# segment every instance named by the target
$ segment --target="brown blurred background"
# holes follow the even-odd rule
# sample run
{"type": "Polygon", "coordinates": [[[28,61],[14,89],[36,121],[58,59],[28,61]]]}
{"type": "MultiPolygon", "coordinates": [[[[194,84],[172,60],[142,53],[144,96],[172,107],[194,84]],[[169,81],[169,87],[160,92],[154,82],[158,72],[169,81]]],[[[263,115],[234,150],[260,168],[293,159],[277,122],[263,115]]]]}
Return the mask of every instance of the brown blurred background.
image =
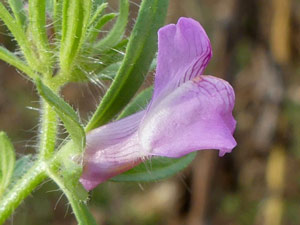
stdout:
{"type": "MultiPolygon", "coordinates": [[[[175,23],[180,16],[194,17],[203,25],[212,41],[214,56],[206,72],[224,78],[232,84],[236,92],[236,106],[234,112],[237,123],[236,137],[238,145],[231,153],[219,159],[216,151],[202,151],[186,170],[170,179],[153,183],[115,183],[109,182],[100,186],[91,192],[90,207],[100,225],[250,225],[300,225],[300,0],[171,0],[167,21],[175,23]]],[[[39,104],[33,85],[18,74],[13,68],[0,61],[0,130],[5,130],[13,141],[19,156],[33,153],[37,141],[38,108],[39,104]]],[[[20,206],[7,224],[21,225],[76,224],[65,198],[52,182],[45,182],[20,206]]],[[[74,107],[79,108],[82,116],[86,118],[94,108],[104,88],[86,85],[69,85],[64,91],[64,95],[74,107]]],[[[14,46],[4,26],[0,25],[0,43],[13,51],[14,46]]],[[[138,8],[139,1],[131,1],[132,13],[131,28],[138,8]]],[[[112,9],[117,8],[116,1],[112,1],[112,9]]]]}

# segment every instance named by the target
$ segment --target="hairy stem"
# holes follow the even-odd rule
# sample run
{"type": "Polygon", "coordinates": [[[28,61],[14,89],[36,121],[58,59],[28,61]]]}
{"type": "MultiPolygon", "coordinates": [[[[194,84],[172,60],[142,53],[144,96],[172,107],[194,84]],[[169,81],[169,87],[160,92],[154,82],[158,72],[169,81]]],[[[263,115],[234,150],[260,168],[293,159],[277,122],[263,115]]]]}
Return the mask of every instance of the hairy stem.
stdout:
{"type": "Polygon", "coordinates": [[[57,128],[57,117],[55,112],[48,103],[47,103],[42,98],[42,109],[43,107],[41,119],[40,138],[40,156],[41,158],[46,160],[50,158],[51,158],[55,149],[56,138],[57,128]]]}
{"type": "Polygon", "coordinates": [[[1,199],[0,204],[0,224],[3,224],[4,222],[13,212],[19,205],[35,188],[38,185],[46,178],[45,167],[46,169],[45,164],[41,161],[37,161],[28,171],[5,196],[1,199]]]}
{"type": "Polygon", "coordinates": [[[57,127],[57,119],[56,114],[52,108],[42,99],[42,114],[41,119],[40,142],[40,157],[30,169],[26,173],[16,184],[11,191],[6,194],[0,203],[0,225],[4,222],[18,206],[35,188],[38,185],[47,177],[46,170],[46,161],[50,160],[53,154],[55,147],[57,127]]]}
{"type": "Polygon", "coordinates": [[[79,225],[97,225],[97,224],[91,213],[84,202],[79,199],[81,198],[77,196],[75,188],[70,186],[68,188],[65,184],[64,180],[52,169],[48,169],[47,172],[48,176],[55,182],[64,193],[66,196],[68,200],[71,205],[73,212],[79,225]],[[74,188],[74,191],[70,190],[70,188],[74,188]]]}

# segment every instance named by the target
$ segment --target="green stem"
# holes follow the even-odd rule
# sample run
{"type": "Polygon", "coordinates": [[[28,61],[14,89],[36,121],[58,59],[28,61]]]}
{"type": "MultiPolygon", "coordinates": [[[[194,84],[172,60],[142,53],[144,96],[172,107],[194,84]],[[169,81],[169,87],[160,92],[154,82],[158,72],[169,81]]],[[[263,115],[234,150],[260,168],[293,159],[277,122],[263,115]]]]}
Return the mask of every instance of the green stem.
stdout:
{"type": "MultiPolygon", "coordinates": [[[[39,184],[47,177],[46,170],[46,165],[45,160],[49,160],[53,154],[55,147],[57,124],[57,119],[55,111],[44,101],[42,99],[42,115],[40,141],[40,158],[27,172],[17,183],[10,192],[1,199],[0,208],[0,224],[2,224],[11,214],[14,210],[22,201],[26,197],[33,191],[35,187],[39,184]]],[[[51,166],[55,164],[52,162],[51,166]]]]}
{"type": "Polygon", "coordinates": [[[40,141],[40,157],[43,159],[48,160],[52,156],[55,149],[56,138],[57,128],[57,117],[55,112],[48,103],[47,103],[42,98],[42,108],[43,108],[41,120],[40,141]]]}
{"type": "Polygon", "coordinates": [[[66,196],[68,200],[71,205],[73,212],[79,225],[97,225],[97,224],[91,213],[84,202],[82,202],[76,194],[76,191],[68,189],[73,187],[68,188],[65,184],[64,180],[51,169],[48,169],[47,172],[48,176],[55,182],[64,193],[66,196]]]}
{"type": "Polygon", "coordinates": [[[0,204],[0,224],[3,224],[4,222],[13,212],[19,205],[35,188],[38,185],[46,178],[45,168],[45,164],[41,161],[37,161],[28,171],[16,184],[11,191],[8,192],[1,201],[0,204]]]}

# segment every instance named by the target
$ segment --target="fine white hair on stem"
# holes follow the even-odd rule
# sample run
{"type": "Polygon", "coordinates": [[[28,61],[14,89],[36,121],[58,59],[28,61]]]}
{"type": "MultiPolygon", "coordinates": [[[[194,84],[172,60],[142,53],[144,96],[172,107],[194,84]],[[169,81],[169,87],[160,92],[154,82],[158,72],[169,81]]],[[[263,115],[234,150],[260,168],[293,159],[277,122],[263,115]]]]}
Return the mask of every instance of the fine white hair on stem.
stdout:
{"type": "Polygon", "coordinates": [[[38,190],[42,188],[42,186],[43,186],[48,183],[52,181],[52,179],[48,178],[46,179],[37,186],[36,190],[38,190]]]}
{"type": "Polygon", "coordinates": [[[55,207],[54,205],[54,209],[55,211],[57,207],[58,205],[58,204],[64,195],[64,193],[61,193],[61,194],[57,201],[56,202],[55,207]]]}
{"type": "Polygon", "coordinates": [[[46,193],[51,193],[60,192],[62,190],[59,188],[55,189],[46,191],[46,193]]]}
{"type": "Polygon", "coordinates": [[[120,55],[125,56],[125,52],[123,52],[117,49],[113,48],[110,49],[112,50],[120,54],[120,55]]]}
{"type": "Polygon", "coordinates": [[[133,1],[129,0],[129,3],[134,6],[135,6],[139,9],[140,8],[140,4],[137,3],[133,1]]]}
{"type": "Polygon", "coordinates": [[[40,112],[41,109],[36,107],[29,106],[25,106],[27,107],[25,108],[33,111],[37,111],[40,112]]]}
{"type": "Polygon", "coordinates": [[[190,195],[192,192],[191,187],[188,185],[185,179],[185,176],[182,174],[177,174],[177,178],[178,177],[180,181],[188,192],[190,195]]]}
{"type": "Polygon", "coordinates": [[[139,181],[138,185],[139,187],[142,191],[146,191],[145,190],[141,183],[139,181]]]}
{"type": "Polygon", "coordinates": [[[69,211],[70,205],[71,204],[67,204],[66,211],[64,215],[64,217],[65,219],[69,211]]]}
{"type": "MultiPolygon", "coordinates": [[[[102,99],[101,94],[99,93],[96,95],[90,88],[88,84],[87,85],[87,89],[89,93],[93,100],[95,106],[97,106],[102,99]]],[[[101,89],[102,88],[96,90],[99,91],[102,93],[104,93],[105,90],[102,90],[105,88],[101,89]]]]}

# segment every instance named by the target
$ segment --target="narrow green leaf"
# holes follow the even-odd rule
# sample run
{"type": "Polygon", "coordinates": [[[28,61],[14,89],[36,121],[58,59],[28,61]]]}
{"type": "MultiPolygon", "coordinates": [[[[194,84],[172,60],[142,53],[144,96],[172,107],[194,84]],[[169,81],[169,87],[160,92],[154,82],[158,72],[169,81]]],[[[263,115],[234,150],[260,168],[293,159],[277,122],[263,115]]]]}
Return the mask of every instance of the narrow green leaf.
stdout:
{"type": "Polygon", "coordinates": [[[129,1],[127,0],[120,0],[119,15],[117,20],[113,27],[110,31],[105,37],[95,44],[95,48],[100,51],[105,51],[103,50],[109,49],[116,45],[122,38],[128,21],[129,9],[129,1]]]}
{"type": "Polygon", "coordinates": [[[86,128],[87,131],[104,124],[110,120],[127,105],[130,100],[135,94],[143,82],[147,74],[150,65],[157,49],[157,30],[163,25],[168,6],[168,0],[145,0],[141,3],[139,14],[131,35],[129,41],[125,56],[121,66],[111,86],[103,98],[92,118],[89,122],[86,128]]]}
{"type": "Polygon", "coordinates": [[[61,40],[62,26],[62,20],[63,6],[63,2],[65,2],[66,1],[58,0],[52,0],[53,8],[53,20],[54,32],[56,40],[61,40]]]}
{"type": "Polygon", "coordinates": [[[27,75],[31,78],[33,79],[37,78],[37,76],[25,62],[20,59],[14,54],[5,48],[1,46],[0,47],[0,59],[6,62],[15,67],[27,75]]]}
{"type": "MultiPolygon", "coordinates": [[[[116,17],[118,15],[115,13],[108,13],[110,14],[106,14],[98,19],[89,29],[88,37],[87,37],[90,43],[94,43],[96,40],[99,34],[99,33],[103,26],[116,17]]],[[[94,48],[94,46],[91,47],[94,48]]],[[[99,52],[98,49],[97,52],[99,52]]]]}
{"type": "Polygon", "coordinates": [[[48,16],[53,16],[54,7],[53,3],[54,5],[54,1],[52,0],[47,0],[46,3],[46,14],[50,15],[48,16]]]}
{"type": "Polygon", "coordinates": [[[46,24],[46,1],[44,0],[29,0],[29,30],[31,33],[31,37],[36,47],[38,55],[39,55],[39,59],[42,65],[41,69],[46,76],[51,77],[52,75],[52,53],[51,53],[48,39],[47,35],[46,24]]]}
{"type": "Polygon", "coordinates": [[[116,62],[122,61],[124,58],[125,53],[128,43],[128,39],[124,39],[121,41],[116,45],[112,48],[104,52],[99,56],[101,57],[100,59],[102,62],[104,66],[104,67],[101,68],[101,70],[110,65],[116,62]]]}
{"type": "Polygon", "coordinates": [[[142,163],[136,167],[111,179],[112,181],[123,182],[129,181],[132,182],[146,182],[155,181],[161,179],[167,178],[177,173],[185,168],[192,162],[196,155],[196,151],[183,157],[179,158],[154,157],[142,163]]]}
{"type": "Polygon", "coordinates": [[[92,10],[93,0],[84,0],[83,2],[82,0],[83,5],[84,15],[84,28],[87,29],[88,25],[88,23],[92,14],[92,10]]]}
{"type": "MultiPolygon", "coordinates": [[[[101,71],[97,76],[99,79],[108,80],[114,80],[120,67],[121,67],[122,63],[121,61],[114,63],[106,67],[102,70],[101,71]]],[[[154,70],[156,67],[156,60],[153,60],[153,61],[150,66],[149,71],[149,72],[154,70]]]]}
{"type": "Polygon", "coordinates": [[[107,0],[94,0],[93,3],[93,12],[95,12],[100,4],[101,6],[102,4],[107,2],[107,0]]]}
{"type": "Polygon", "coordinates": [[[83,128],[79,121],[80,121],[78,116],[71,106],[67,103],[61,98],[57,95],[49,88],[43,84],[41,80],[37,79],[39,80],[36,80],[36,85],[39,93],[46,101],[55,111],[64,124],[64,125],[68,132],[70,134],[73,141],[76,145],[80,154],[85,144],[85,133],[83,128]]]}
{"type": "Polygon", "coordinates": [[[26,174],[27,171],[31,168],[34,161],[32,155],[26,155],[20,158],[16,161],[15,165],[11,179],[11,181],[8,187],[6,188],[9,190],[13,188],[14,186],[22,176],[26,174]]]}
{"type": "Polygon", "coordinates": [[[94,11],[93,15],[88,24],[89,28],[96,20],[97,22],[97,20],[101,15],[104,10],[105,9],[106,9],[108,4],[106,3],[102,3],[104,4],[99,5],[95,12],[94,11]]]}
{"type": "Polygon", "coordinates": [[[157,66],[157,60],[158,59],[154,58],[150,66],[149,71],[150,72],[155,70],[157,66]]]}
{"type": "Polygon", "coordinates": [[[40,65],[35,55],[32,50],[31,45],[27,37],[23,28],[21,25],[16,22],[16,21],[10,14],[3,4],[0,1],[0,18],[4,23],[10,31],[16,40],[22,51],[25,57],[27,62],[30,66],[32,68],[39,71],[39,67],[40,65]]]}
{"type": "Polygon", "coordinates": [[[64,75],[68,75],[72,74],[72,68],[74,61],[78,54],[82,46],[85,37],[87,26],[89,19],[91,11],[91,0],[84,0],[86,1],[78,0],[73,1],[69,0],[65,0],[64,3],[63,8],[62,33],[60,50],[60,66],[62,71],[64,75]]]}
{"type": "Polygon", "coordinates": [[[13,146],[6,134],[4,132],[0,132],[0,181],[0,198],[9,184],[10,183],[14,168],[15,162],[15,151],[13,146]]]}
{"type": "Polygon", "coordinates": [[[114,80],[115,77],[122,63],[121,61],[114,63],[106,67],[105,69],[101,70],[101,72],[96,76],[100,79],[105,80],[114,80]]]}
{"type": "Polygon", "coordinates": [[[146,107],[149,103],[152,97],[153,91],[153,87],[150,87],[144,90],[135,97],[126,107],[118,117],[118,119],[120,119],[128,116],[142,110],[146,108],[146,107]]]}
{"type": "MultiPolygon", "coordinates": [[[[71,77],[69,77],[68,81],[73,82],[82,82],[99,79],[98,74],[104,69],[110,65],[120,61],[124,58],[123,52],[125,51],[128,40],[124,39],[111,49],[101,54],[94,52],[95,56],[93,53],[93,49],[84,48],[85,51],[81,53],[77,60],[78,64],[74,69],[71,77]]],[[[54,80],[56,79],[54,76],[54,80]]]]}
{"type": "Polygon", "coordinates": [[[38,42],[37,47],[42,47],[40,48],[44,51],[49,50],[48,47],[48,42],[46,32],[46,2],[42,0],[29,0],[29,18],[31,27],[30,28],[32,32],[33,36],[32,35],[33,40],[38,42]]]}
{"type": "Polygon", "coordinates": [[[13,183],[25,174],[28,169],[31,168],[33,160],[33,159],[32,155],[26,155],[20,158],[16,161],[12,177],[12,183],[13,183]]]}
{"type": "Polygon", "coordinates": [[[60,51],[60,66],[64,72],[68,72],[67,71],[71,72],[71,66],[74,59],[78,51],[78,45],[80,41],[81,37],[82,30],[83,24],[83,11],[81,1],[79,0],[69,1],[71,0],[65,0],[63,3],[63,7],[62,28],[62,33],[60,51]]]}
{"type": "Polygon", "coordinates": [[[24,4],[23,0],[8,0],[9,5],[12,10],[12,11],[17,22],[18,23],[23,27],[25,26],[26,22],[26,16],[24,10],[24,4]]]}

